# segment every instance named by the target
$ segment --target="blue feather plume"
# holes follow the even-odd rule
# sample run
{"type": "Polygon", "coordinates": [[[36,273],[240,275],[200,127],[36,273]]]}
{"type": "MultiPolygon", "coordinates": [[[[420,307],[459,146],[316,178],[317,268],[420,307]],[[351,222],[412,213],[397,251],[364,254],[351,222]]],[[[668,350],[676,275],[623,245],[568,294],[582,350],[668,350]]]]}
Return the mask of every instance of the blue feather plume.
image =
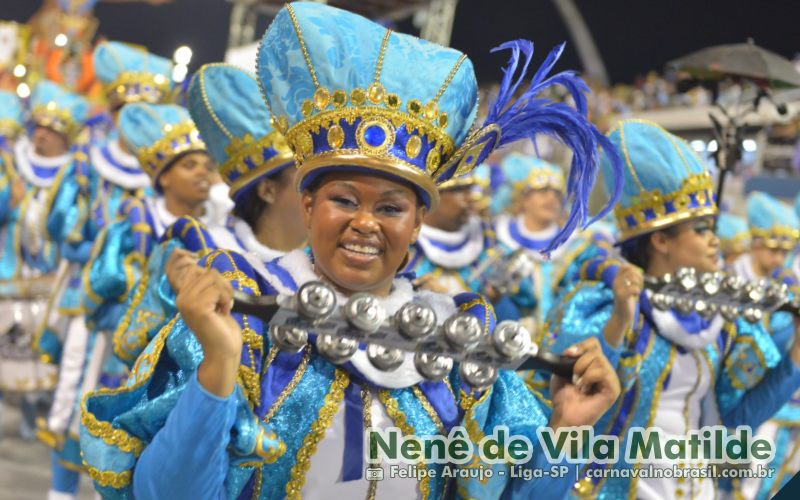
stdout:
{"type": "Polygon", "coordinates": [[[567,198],[570,208],[566,222],[543,253],[547,255],[565,242],[576,229],[582,229],[607,214],[617,203],[622,193],[623,161],[611,142],[589,121],[586,95],[590,91],[585,83],[572,71],[565,71],[549,76],[550,72],[562,54],[565,44],[560,45],[551,50],[543,64],[537,69],[524,92],[517,100],[511,101],[525,80],[534,52],[534,43],[523,39],[504,43],[491,51],[512,50],[508,65],[503,69],[504,75],[497,97],[491,105],[484,126],[494,124],[500,127],[501,133],[497,148],[526,138],[535,143],[535,137],[540,134],[549,136],[564,144],[573,151],[573,157],[567,181],[567,198]],[[615,182],[608,203],[593,217],[589,218],[588,201],[597,177],[601,147],[605,151],[612,164],[615,182]],[[555,85],[565,88],[574,102],[573,106],[536,96],[555,85]]]}

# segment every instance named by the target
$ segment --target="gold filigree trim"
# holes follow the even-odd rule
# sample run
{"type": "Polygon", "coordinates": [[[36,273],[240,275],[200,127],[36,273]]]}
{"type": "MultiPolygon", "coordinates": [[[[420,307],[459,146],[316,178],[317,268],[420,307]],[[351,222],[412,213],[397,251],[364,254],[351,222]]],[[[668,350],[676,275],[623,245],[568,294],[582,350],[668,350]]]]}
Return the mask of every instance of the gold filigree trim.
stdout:
{"type": "Polygon", "coordinates": [[[152,146],[138,149],[136,156],[142,168],[153,180],[157,179],[167,165],[179,154],[191,151],[206,151],[207,147],[201,138],[195,124],[190,120],[175,125],[169,124],[165,125],[163,130],[164,134],[162,138],[156,141],[152,146]]]}
{"type": "MultiPolygon", "coordinates": [[[[286,400],[292,393],[300,381],[306,370],[310,357],[310,346],[308,343],[304,349],[303,358],[295,371],[287,386],[283,389],[263,418],[264,423],[269,423],[282,406],[286,400]]],[[[267,365],[271,364],[278,352],[278,348],[274,347],[270,351],[267,365]]]]}
{"type": "Polygon", "coordinates": [[[312,423],[310,432],[305,437],[297,453],[296,461],[290,472],[290,479],[285,488],[286,498],[293,499],[301,499],[301,494],[305,481],[305,477],[311,465],[310,461],[326,431],[330,426],[341,402],[344,398],[344,391],[350,382],[348,374],[344,371],[337,368],[328,393],[324,398],[323,404],[318,413],[317,419],[312,423]]]}
{"type": "MultiPolygon", "coordinates": [[[[405,414],[399,407],[399,403],[391,394],[389,390],[379,390],[378,395],[379,399],[385,408],[389,416],[397,427],[402,431],[405,436],[416,436],[416,429],[409,423],[405,414]]],[[[425,463],[421,461],[416,464],[420,479],[419,480],[419,486],[421,498],[426,499],[430,497],[430,476],[427,472],[425,463]]]]}
{"type": "Polygon", "coordinates": [[[111,487],[116,489],[120,489],[130,484],[132,476],[132,471],[117,472],[109,471],[103,471],[91,466],[84,460],[83,464],[90,477],[101,486],[106,487],[111,487]]]}
{"type": "Polygon", "coordinates": [[[772,249],[780,249],[790,251],[796,247],[798,239],[800,239],[800,231],[794,228],[786,226],[780,226],[776,225],[768,229],[756,228],[750,228],[751,243],[755,244],[757,242],[766,247],[772,249]]]}

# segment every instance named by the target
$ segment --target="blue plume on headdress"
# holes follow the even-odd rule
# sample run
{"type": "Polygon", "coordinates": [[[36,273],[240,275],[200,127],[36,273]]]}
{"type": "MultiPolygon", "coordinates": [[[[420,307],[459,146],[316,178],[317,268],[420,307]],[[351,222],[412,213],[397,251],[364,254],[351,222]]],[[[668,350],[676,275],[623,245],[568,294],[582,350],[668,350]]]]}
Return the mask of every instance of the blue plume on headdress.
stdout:
{"type": "Polygon", "coordinates": [[[550,52],[542,66],[535,72],[528,87],[518,99],[512,102],[513,97],[525,79],[534,51],[533,43],[524,39],[504,43],[492,51],[511,49],[512,53],[497,97],[490,107],[489,113],[483,127],[496,125],[502,130],[496,148],[523,139],[534,141],[536,135],[542,134],[547,135],[563,143],[573,151],[573,157],[567,181],[567,200],[571,205],[566,222],[545,250],[545,255],[565,242],[576,229],[583,228],[606,215],[618,201],[622,192],[623,161],[612,144],[588,119],[586,95],[590,90],[574,72],[566,71],[547,77],[563,52],[564,44],[557,46],[550,52]],[[588,201],[596,180],[599,166],[599,148],[603,149],[610,159],[613,166],[614,188],[606,205],[594,217],[589,218],[588,201]],[[575,108],[567,104],[536,96],[546,89],[558,85],[566,89],[575,103],[575,108]]]}

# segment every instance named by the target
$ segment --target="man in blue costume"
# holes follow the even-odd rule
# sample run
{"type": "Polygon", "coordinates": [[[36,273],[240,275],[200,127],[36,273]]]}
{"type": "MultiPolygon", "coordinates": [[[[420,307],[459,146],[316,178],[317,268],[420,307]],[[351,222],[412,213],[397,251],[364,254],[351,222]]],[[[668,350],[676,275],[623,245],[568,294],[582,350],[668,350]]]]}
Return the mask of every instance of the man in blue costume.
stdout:
{"type": "MultiPolygon", "coordinates": [[[[142,352],[126,387],[89,395],[83,405],[82,451],[98,489],[107,497],[182,498],[308,498],[339,497],[436,498],[449,494],[488,498],[531,496],[535,488],[547,488],[556,496],[572,483],[572,478],[543,478],[528,482],[510,480],[507,463],[458,465],[464,471],[484,465],[495,473],[492,478],[442,478],[443,464],[419,464],[424,477],[376,479],[363,475],[363,429],[396,426],[409,436],[445,435],[456,425],[465,425],[474,444],[500,424],[535,441],[535,429],[594,423],[617,395],[616,378],[594,340],[575,348],[577,386],[559,378],[555,383],[553,409],[536,399],[514,373],[502,371],[496,384],[485,391],[472,391],[455,372],[443,381],[426,383],[414,367],[410,352],[391,373],[375,369],[360,349],[348,363],[335,365],[319,354],[319,338],[294,353],[283,352],[268,338],[268,326],[252,315],[230,314],[233,289],[260,296],[295,292],[301,284],[316,280],[328,281],[341,301],[359,291],[374,295],[389,315],[411,299],[427,302],[442,319],[460,310],[475,315],[489,330],[495,325],[491,306],[473,292],[453,297],[414,289],[408,279],[397,275],[429,209],[438,204],[438,184],[469,172],[495,148],[539,132],[551,132],[577,149],[576,175],[593,174],[598,144],[608,145],[586,118],[585,110],[531,97],[556,81],[545,78],[561,50],[554,51],[516,107],[508,103],[520,82],[511,83],[520,57],[530,60],[532,45],[522,41],[507,45],[515,52],[502,93],[484,125],[470,133],[477,109],[477,85],[470,61],[458,52],[388,30],[361,17],[322,4],[298,2],[282,8],[265,34],[259,54],[258,79],[278,128],[294,151],[305,226],[309,229],[309,251],[296,250],[265,264],[232,252],[215,251],[185,273],[176,300],[179,312],[142,352]],[[560,114],[559,128],[539,116],[552,110],[560,114]]],[[[585,224],[585,198],[577,196],[575,225],[585,224]]],[[[528,468],[545,466],[546,460],[538,445],[528,468]]],[[[566,238],[574,225],[554,239],[553,248],[566,238]]],[[[583,85],[571,75],[562,75],[578,89],[583,85]]]]}
{"type": "Polygon", "coordinates": [[[14,143],[13,165],[7,165],[7,172],[14,171],[4,189],[8,189],[9,196],[0,196],[4,204],[0,208],[3,230],[1,279],[13,295],[24,296],[31,292],[34,296],[12,301],[13,317],[18,326],[14,331],[24,336],[12,342],[14,335],[5,336],[0,362],[0,386],[5,390],[21,390],[27,392],[24,405],[26,422],[31,424],[30,401],[37,391],[51,390],[55,387],[56,367],[45,364],[55,359],[40,360],[32,345],[38,319],[46,307],[46,298],[50,295],[59,261],[59,247],[43,232],[42,221],[52,208],[49,190],[75,165],[85,161],[85,155],[78,148],[79,137],[87,117],[88,103],[81,97],[71,93],[49,81],[41,81],[31,95],[31,136],[19,136],[14,143]]]}

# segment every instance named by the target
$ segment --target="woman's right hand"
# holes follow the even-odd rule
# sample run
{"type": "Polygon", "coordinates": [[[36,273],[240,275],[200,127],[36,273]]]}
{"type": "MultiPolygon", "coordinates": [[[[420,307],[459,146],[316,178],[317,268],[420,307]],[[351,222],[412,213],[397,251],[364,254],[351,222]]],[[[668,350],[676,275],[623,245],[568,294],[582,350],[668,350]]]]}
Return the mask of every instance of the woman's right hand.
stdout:
{"type": "Polygon", "coordinates": [[[241,328],[231,314],[233,299],[233,287],[220,273],[213,269],[204,269],[196,264],[185,271],[180,289],[177,295],[176,305],[185,323],[194,333],[203,348],[204,359],[198,371],[199,382],[208,391],[220,397],[227,397],[233,392],[241,356],[243,342],[241,328]]]}

